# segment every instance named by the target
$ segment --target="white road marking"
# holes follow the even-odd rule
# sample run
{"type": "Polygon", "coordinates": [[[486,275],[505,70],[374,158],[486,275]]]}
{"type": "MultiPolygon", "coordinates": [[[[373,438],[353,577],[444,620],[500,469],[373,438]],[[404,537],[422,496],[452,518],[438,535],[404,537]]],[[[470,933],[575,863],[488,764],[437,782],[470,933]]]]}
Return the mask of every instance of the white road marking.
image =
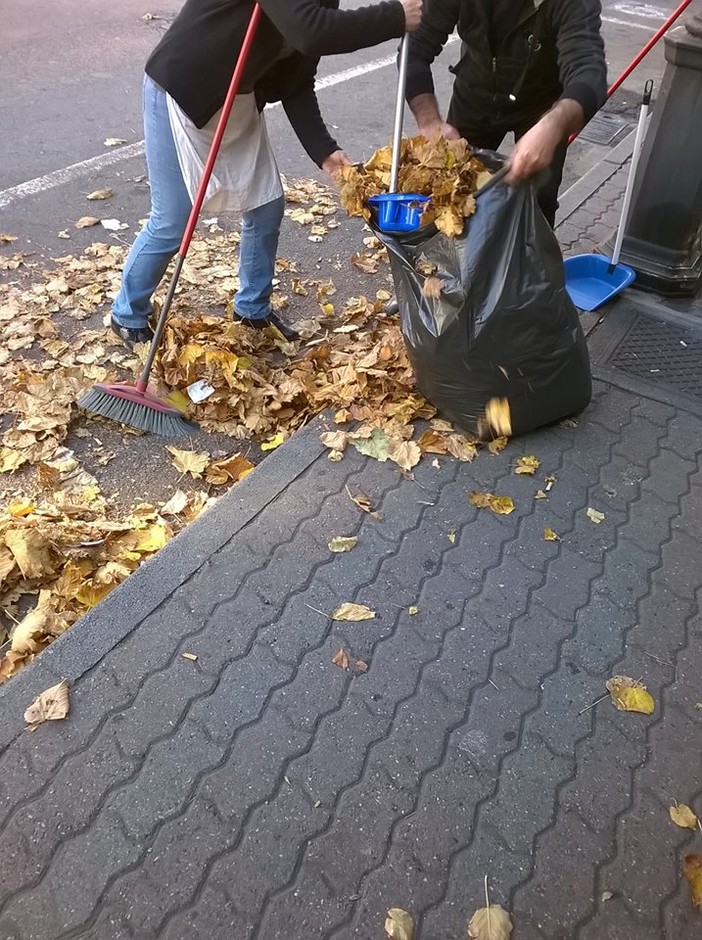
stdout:
{"type": "Polygon", "coordinates": [[[615,12],[627,16],[637,16],[643,18],[664,21],[668,18],[669,12],[658,7],[648,4],[644,4],[632,2],[616,3],[613,8],[615,12]]]}
{"type": "MultiPolygon", "coordinates": [[[[24,198],[42,193],[54,188],[77,180],[92,173],[97,172],[126,160],[144,155],[144,140],[110,151],[9,188],[0,192],[0,210],[24,198]]],[[[394,54],[320,78],[316,83],[316,90],[323,90],[390,66],[395,63],[396,58],[394,54]]],[[[647,25],[613,17],[603,16],[602,21],[610,24],[639,28],[650,32],[654,31],[647,25]]],[[[620,4],[615,9],[633,13],[634,7],[653,11],[657,8],[636,4],[620,4]]],[[[458,38],[455,34],[449,37],[448,43],[457,42],[458,38]]],[[[639,15],[652,16],[651,12],[639,15]]]]}

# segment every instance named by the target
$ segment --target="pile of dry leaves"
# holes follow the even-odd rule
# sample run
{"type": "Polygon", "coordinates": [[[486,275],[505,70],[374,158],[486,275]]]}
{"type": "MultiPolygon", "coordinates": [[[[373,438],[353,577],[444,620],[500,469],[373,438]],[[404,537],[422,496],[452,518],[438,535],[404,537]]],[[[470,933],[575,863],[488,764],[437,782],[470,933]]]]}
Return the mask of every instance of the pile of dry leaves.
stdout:
{"type": "MultiPolygon", "coordinates": [[[[398,188],[399,192],[432,197],[422,216],[422,225],[434,222],[439,230],[452,237],[462,234],[465,220],[475,212],[475,200],[473,195],[492,175],[482,162],[474,156],[466,140],[449,140],[439,137],[429,140],[422,136],[402,140],[398,188]]],[[[356,166],[344,168],[340,194],[342,203],[351,216],[361,216],[369,221],[372,215],[367,203],[370,197],[387,192],[389,187],[392,151],[389,146],[376,151],[360,169],[356,166]]]]}
{"type": "MultiPolygon", "coordinates": [[[[6,503],[0,522],[0,645],[10,634],[11,646],[0,653],[0,682],[87,611],[211,502],[211,487],[229,486],[250,472],[253,463],[235,449],[218,460],[201,450],[169,448],[172,466],[209,488],[188,494],[179,491],[163,506],[148,501],[129,510],[101,492],[98,467],[129,460],[129,436],[109,449],[100,441],[101,424],[77,419],[76,399],[97,380],[128,380],[139,371],[145,348],[128,354],[107,327],[107,305],[118,288],[125,248],[96,242],[79,256],[61,256],[48,274],[19,253],[1,255],[0,320],[5,341],[0,356],[2,399],[0,446],[0,498],[5,489],[6,503]],[[81,438],[90,438],[95,464],[88,473],[76,455],[81,438]]],[[[312,315],[298,323],[303,340],[291,344],[269,331],[250,331],[226,318],[226,309],[238,284],[238,235],[224,233],[213,223],[208,237],[195,239],[182,275],[177,313],[169,322],[153,385],[205,429],[238,441],[256,440],[264,452],[280,445],[297,427],[329,408],[339,429],[324,436],[332,459],[341,459],[346,446],[409,471],[425,453],[473,459],[478,445],[435,417],[435,410],[418,393],[397,320],[381,313],[389,294],[384,289],[338,302],[336,287],[328,276],[304,277],[292,260],[280,259],[273,302],[278,309],[301,297],[312,315]],[[418,435],[412,422],[426,418],[429,427],[418,435]]],[[[288,189],[288,218],[316,242],[336,226],[337,205],[329,191],[310,181],[298,181],[288,189]]],[[[381,244],[367,237],[364,249],[351,259],[352,265],[370,275],[387,263],[381,244]]]]}

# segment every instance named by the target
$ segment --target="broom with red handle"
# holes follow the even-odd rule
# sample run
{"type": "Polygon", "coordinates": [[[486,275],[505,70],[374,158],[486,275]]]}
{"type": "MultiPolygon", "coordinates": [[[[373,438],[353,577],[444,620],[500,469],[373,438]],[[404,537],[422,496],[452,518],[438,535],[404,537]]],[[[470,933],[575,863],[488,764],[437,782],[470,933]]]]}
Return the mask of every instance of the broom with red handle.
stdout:
{"type": "Polygon", "coordinates": [[[136,429],[155,433],[167,437],[175,437],[191,433],[197,426],[185,419],[180,412],[165,401],[147,391],[148,382],[163,335],[169,312],[187,253],[189,249],[230,114],[243,76],[247,60],[261,15],[261,7],[256,3],[253,9],[207,158],[203,172],[177,255],[174,269],[164,303],[159,316],[146,361],[136,385],[121,383],[98,383],[78,401],[78,406],[90,413],[111,419],[136,429]]]}

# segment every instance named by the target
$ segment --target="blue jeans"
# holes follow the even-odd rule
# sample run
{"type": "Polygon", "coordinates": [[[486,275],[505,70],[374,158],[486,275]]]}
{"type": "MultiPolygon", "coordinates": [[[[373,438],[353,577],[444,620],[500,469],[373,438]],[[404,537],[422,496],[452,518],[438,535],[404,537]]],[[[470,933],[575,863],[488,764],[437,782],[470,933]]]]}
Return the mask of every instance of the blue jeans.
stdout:
{"type": "MultiPolygon", "coordinates": [[[[145,328],[152,312],[152,296],[162,279],[169,263],[178,250],[192,205],[180,168],[169,120],[165,92],[146,76],[143,92],[145,147],[151,194],[151,211],[147,222],[133,244],[124,266],[121,287],[112,307],[113,317],[118,324],[130,328],[145,328]]],[[[279,232],[284,210],[284,196],[243,214],[239,277],[241,286],[235,297],[235,307],[238,315],[252,319],[262,318],[269,314],[279,232]]]]}

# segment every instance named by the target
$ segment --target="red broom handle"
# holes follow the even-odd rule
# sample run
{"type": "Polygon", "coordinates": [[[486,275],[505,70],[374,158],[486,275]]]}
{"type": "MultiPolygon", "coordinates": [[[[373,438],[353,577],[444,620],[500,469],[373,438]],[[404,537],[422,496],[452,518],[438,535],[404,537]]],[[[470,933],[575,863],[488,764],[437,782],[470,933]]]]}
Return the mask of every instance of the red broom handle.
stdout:
{"type": "MultiPolygon", "coordinates": [[[[607,100],[611,97],[658,42],[667,31],[675,22],[690,4],[693,0],[683,0],[676,9],[661,26],[622,73],[610,87],[607,92],[607,100]]],[[[579,135],[574,133],[568,140],[569,145],[579,135]]]]}
{"type": "Polygon", "coordinates": [[[243,76],[249,53],[253,44],[258,24],[262,14],[259,4],[255,3],[223,106],[210,147],[208,155],[181,243],[178,254],[182,257],[186,255],[195,230],[219,151],[221,143],[243,76]]]}

